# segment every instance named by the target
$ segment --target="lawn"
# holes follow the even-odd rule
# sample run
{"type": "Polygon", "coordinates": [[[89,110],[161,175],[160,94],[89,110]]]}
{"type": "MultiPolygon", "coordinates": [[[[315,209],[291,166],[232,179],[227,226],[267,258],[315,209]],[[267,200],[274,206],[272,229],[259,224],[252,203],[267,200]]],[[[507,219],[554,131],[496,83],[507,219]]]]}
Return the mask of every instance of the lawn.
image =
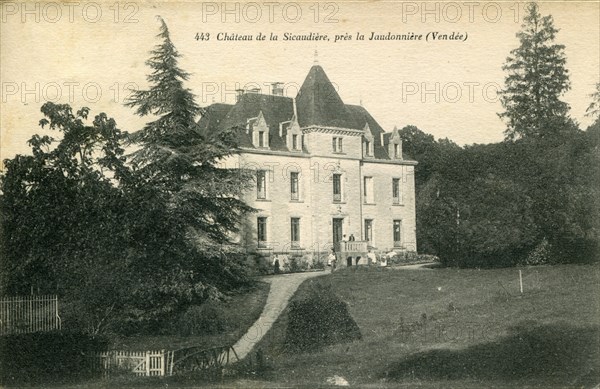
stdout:
{"type": "Polygon", "coordinates": [[[234,344],[258,318],[264,307],[269,291],[269,284],[264,282],[257,282],[245,290],[240,290],[229,296],[227,300],[218,304],[225,326],[224,331],[219,334],[195,336],[136,336],[117,338],[113,340],[111,348],[119,350],[174,350],[187,347],[196,346],[207,348],[234,344]]]}
{"type": "MultiPolygon", "coordinates": [[[[600,353],[599,349],[600,319],[600,267],[593,265],[562,265],[522,268],[524,293],[520,294],[518,269],[473,270],[469,269],[401,270],[390,269],[344,270],[305,282],[293,298],[303,298],[316,283],[330,284],[337,295],[348,304],[351,313],[361,330],[364,339],[351,343],[327,347],[321,352],[298,354],[287,353],[283,346],[287,316],[283,314],[259,346],[263,350],[271,369],[266,378],[272,384],[309,387],[325,386],[327,378],[336,375],[343,377],[353,386],[368,387],[464,387],[471,388],[494,387],[592,387],[600,382],[600,353]]],[[[244,387],[264,386],[264,382],[244,381],[244,387]]]]}

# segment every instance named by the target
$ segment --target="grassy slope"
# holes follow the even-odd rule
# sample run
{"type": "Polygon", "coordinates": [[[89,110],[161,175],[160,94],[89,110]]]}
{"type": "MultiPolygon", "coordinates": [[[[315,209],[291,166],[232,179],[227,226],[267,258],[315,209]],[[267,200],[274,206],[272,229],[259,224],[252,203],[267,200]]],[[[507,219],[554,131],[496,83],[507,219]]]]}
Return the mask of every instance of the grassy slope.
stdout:
{"type": "Polygon", "coordinates": [[[223,317],[226,322],[225,331],[221,334],[198,336],[144,336],[120,338],[113,342],[112,348],[122,350],[173,350],[186,347],[199,346],[208,348],[235,343],[259,317],[266,302],[269,290],[269,284],[262,282],[258,282],[247,290],[239,291],[222,304],[222,311],[223,317]]]}
{"type": "Polygon", "coordinates": [[[598,341],[600,318],[600,267],[568,265],[566,266],[523,268],[524,294],[519,294],[518,269],[476,270],[439,269],[435,270],[346,270],[306,282],[294,298],[302,298],[313,283],[330,283],[338,295],[349,304],[351,313],[362,331],[363,341],[330,347],[319,353],[296,355],[286,354],[282,347],[287,317],[284,313],[260,345],[272,366],[270,381],[314,387],[324,384],[327,377],[340,374],[352,384],[376,387],[494,387],[523,386],[544,387],[588,386],[600,382],[598,341]]]}

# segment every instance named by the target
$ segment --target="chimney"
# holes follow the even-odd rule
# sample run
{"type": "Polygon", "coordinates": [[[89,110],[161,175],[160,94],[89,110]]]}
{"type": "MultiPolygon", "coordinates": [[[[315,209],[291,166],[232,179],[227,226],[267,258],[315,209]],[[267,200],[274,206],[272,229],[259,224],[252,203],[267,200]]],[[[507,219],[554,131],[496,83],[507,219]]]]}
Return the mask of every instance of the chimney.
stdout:
{"type": "Polygon", "coordinates": [[[272,95],[277,96],[283,96],[283,83],[281,82],[275,82],[271,84],[272,88],[272,95]]]}
{"type": "Polygon", "coordinates": [[[235,90],[236,94],[236,102],[239,102],[241,98],[245,91],[243,90],[245,89],[237,89],[235,90]]]}
{"type": "Polygon", "coordinates": [[[296,102],[296,98],[294,98],[292,99],[293,109],[293,113],[296,120],[297,122],[298,120],[297,107],[296,102]]]}

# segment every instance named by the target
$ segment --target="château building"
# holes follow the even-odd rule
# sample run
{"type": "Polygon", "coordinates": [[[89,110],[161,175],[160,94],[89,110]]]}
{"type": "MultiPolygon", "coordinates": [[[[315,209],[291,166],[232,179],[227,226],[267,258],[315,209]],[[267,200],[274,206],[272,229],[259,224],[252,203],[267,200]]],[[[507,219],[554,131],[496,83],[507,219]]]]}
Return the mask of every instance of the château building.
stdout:
{"type": "Polygon", "coordinates": [[[273,84],[272,94],[262,94],[255,90],[240,93],[235,104],[213,104],[207,108],[207,114],[200,121],[200,126],[208,131],[235,127],[241,149],[240,153],[229,158],[224,164],[228,167],[242,167],[256,171],[256,181],[251,191],[242,194],[246,202],[258,210],[245,221],[238,241],[249,251],[267,255],[281,255],[300,254],[313,259],[316,253],[322,258],[335,243],[338,250],[344,250],[345,243],[338,244],[353,234],[355,251],[364,252],[369,247],[379,252],[416,251],[414,167],[417,163],[403,155],[402,144],[397,128],[387,133],[363,106],[344,104],[321,66],[314,64],[294,99],[283,95],[282,83],[273,84]]]}

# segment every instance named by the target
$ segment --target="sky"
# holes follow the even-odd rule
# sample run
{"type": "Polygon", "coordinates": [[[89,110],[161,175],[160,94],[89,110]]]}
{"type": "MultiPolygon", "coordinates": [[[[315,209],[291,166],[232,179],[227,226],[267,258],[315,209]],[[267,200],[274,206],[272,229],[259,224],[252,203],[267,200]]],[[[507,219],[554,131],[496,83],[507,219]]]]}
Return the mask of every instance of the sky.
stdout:
{"type": "MultiPolygon", "coordinates": [[[[216,102],[234,103],[236,88],[257,87],[269,94],[270,82],[284,82],[284,94],[293,98],[315,60],[322,66],[346,104],[363,104],[387,132],[408,125],[414,125],[437,138],[449,138],[460,145],[502,141],[505,125],[496,113],[503,111],[496,92],[503,87],[505,73],[501,68],[511,50],[519,45],[515,34],[519,31],[526,4],[517,2],[231,2],[121,2],[112,0],[91,2],[2,2],[0,12],[0,160],[28,151],[27,141],[34,133],[44,133],[37,124],[42,117],[40,107],[46,101],[71,104],[75,110],[87,105],[93,114],[104,112],[115,118],[121,130],[136,131],[152,118],[141,118],[123,104],[133,88],[147,88],[146,76],[150,70],[145,64],[153,47],[160,42],[156,37],[160,24],[156,16],[161,16],[168,25],[172,40],[181,55],[179,66],[191,74],[187,86],[196,94],[198,103],[203,106],[216,102]],[[369,40],[373,33],[383,35],[421,36],[420,40],[369,40]],[[327,36],[324,40],[284,40],[285,33],[294,36],[327,36]],[[252,41],[224,40],[225,36],[251,35],[252,41]],[[432,39],[436,35],[458,39],[432,39]],[[257,40],[259,34],[265,35],[266,40],[257,40]]],[[[585,129],[592,121],[584,116],[596,83],[600,81],[600,1],[583,2],[540,2],[541,14],[551,14],[559,31],[555,42],[564,44],[572,88],[563,98],[571,107],[570,115],[585,129]]]]}

